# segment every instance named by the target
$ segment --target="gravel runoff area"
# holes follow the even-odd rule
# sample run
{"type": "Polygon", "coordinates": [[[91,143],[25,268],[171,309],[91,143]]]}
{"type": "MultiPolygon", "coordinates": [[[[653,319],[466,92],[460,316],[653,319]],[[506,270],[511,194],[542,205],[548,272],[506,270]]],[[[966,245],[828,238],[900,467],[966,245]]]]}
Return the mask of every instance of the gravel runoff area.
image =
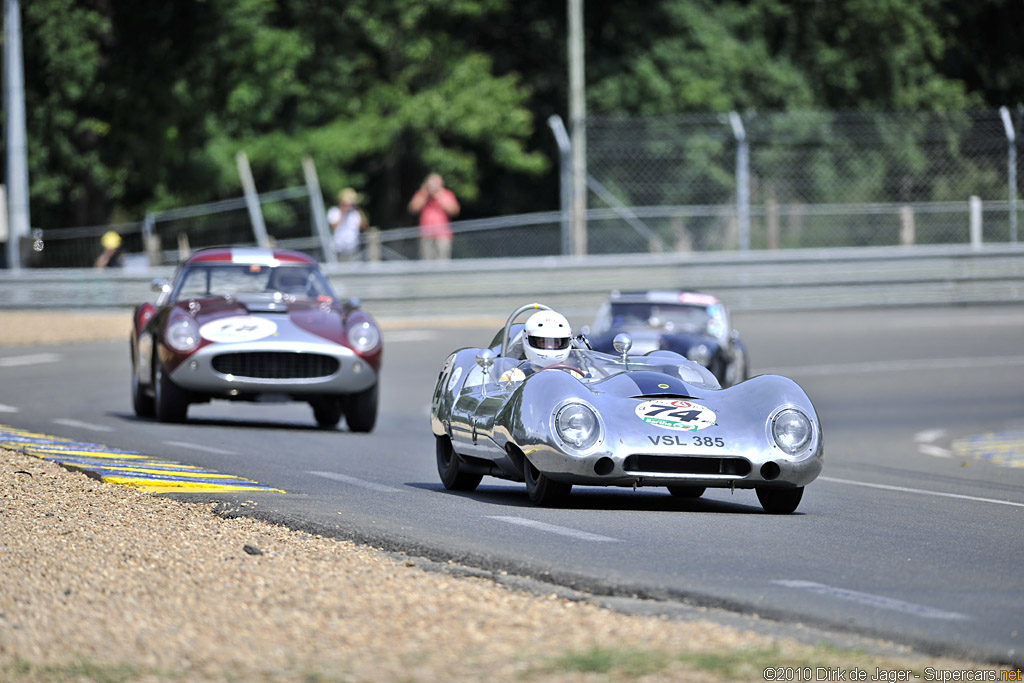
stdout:
{"type": "MultiPolygon", "coordinates": [[[[924,679],[927,667],[941,671],[996,669],[988,664],[922,655],[892,644],[860,638],[818,636],[813,629],[678,605],[674,617],[659,615],[660,605],[626,600],[622,604],[542,584],[434,563],[241,517],[220,518],[213,504],[190,503],[98,481],[25,454],[0,449],[0,680],[9,681],[557,681],[764,681],[767,667],[794,667],[776,680],[813,680],[831,670],[832,680],[848,680],[861,669],[869,676],[910,670],[924,679]]],[[[68,315],[0,312],[0,345],[66,342],[61,332],[75,332],[75,339],[126,339],[129,314],[120,313],[68,315]]]]}

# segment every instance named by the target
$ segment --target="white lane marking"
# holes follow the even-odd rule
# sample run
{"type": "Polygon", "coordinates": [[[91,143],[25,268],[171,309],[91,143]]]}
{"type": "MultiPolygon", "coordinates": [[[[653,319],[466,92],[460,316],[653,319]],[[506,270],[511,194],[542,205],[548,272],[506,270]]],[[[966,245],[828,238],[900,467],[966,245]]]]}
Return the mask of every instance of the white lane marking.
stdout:
{"type": "Polygon", "coordinates": [[[55,423],[70,427],[79,428],[99,432],[112,432],[114,428],[107,426],[94,424],[72,419],[58,418],[51,420],[55,423]]]}
{"type": "Polygon", "coordinates": [[[1019,507],[1024,507],[1024,503],[1020,503],[1009,501],[957,494],[924,490],[888,485],[855,481],[823,476],[817,480],[885,490],[943,497],[1019,507]]]}
{"type": "Polygon", "coordinates": [[[809,591],[878,608],[902,612],[930,619],[967,620],[972,618],[956,612],[946,611],[914,603],[899,600],[879,595],[835,587],[810,581],[777,579],[770,582],[790,588],[809,591]]]}
{"type": "Polygon", "coordinates": [[[13,367],[55,362],[61,360],[62,356],[52,353],[41,353],[28,355],[0,358],[0,367],[13,367]]]}
{"type": "Polygon", "coordinates": [[[590,533],[570,528],[545,523],[519,517],[509,516],[488,516],[488,518],[528,527],[547,532],[583,540],[595,542],[619,542],[620,539],[590,533]]]}
{"type": "Polygon", "coordinates": [[[237,455],[237,452],[205,445],[179,441],[163,441],[164,444],[194,450],[215,454],[226,455],[237,455]]]}
{"type": "Polygon", "coordinates": [[[0,412],[9,413],[15,413],[20,412],[20,409],[16,407],[4,404],[0,404],[0,412]]]}
{"type": "Polygon", "coordinates": [[[947,449],[931,444],[918,444],[918,451],[923,454],[938,457],[947,458],[952,457],[952,452],[947,449]]]}
{"type": "Polygon", "coordinates": [[[319,471],[307,471],[308,474],[329,479],[380,492],[400,492],[399,489],[380,484],[333,472],[319,471]]]}
{"type": "Polygon", "coordinates": [[[913,440],[919,443],[932,443],[946,434],[946,430],[940,428],[938,429],[932,429],[920,431],[914,435],[913,440]]]}
{"type": "Polygon", "coordinates": [[[968,369],[998,367],[996,368],[1024,365],[1024,356],[1008,356],[1010,357],[926,359],[883,361],[853,363],[779,367],[764,369],[765,373],[786,375],[790,374],[809,375],[858,374],[889,372],[929,370],[968,369]]]}
{"type": "Polygon", "coordinates": [[[399,330],[401,331],[384,332],[384,340],[387,342],[409,342],[435,340],[438,336],[438,333],[434,331],[424,330],[399,330]]]}

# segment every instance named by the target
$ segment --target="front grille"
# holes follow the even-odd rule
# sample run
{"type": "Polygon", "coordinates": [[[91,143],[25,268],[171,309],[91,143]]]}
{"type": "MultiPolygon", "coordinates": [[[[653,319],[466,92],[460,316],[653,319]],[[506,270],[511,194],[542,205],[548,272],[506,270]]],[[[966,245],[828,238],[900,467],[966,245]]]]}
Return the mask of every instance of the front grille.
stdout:
{"type": "Polygon", "coordinates": [[[751,470],[751,465],[748,460],[738,457],[721,457],[675,456],[638,454],[627,457],[624,463],[624,469],[627,473],[634,474],[655,473],[664,474],[711,475],[728,475],[742,477],[748,475],[751,470]]]}
{"type": "Polygon", "coordinates": [[[241,352],[222,354],[213,358],[212,365],[217,372],[245,378],[272,379],[305,379],[327,377],[336,373],[341,365],[335,357],[319,354],[288,352],[241,352]]]}

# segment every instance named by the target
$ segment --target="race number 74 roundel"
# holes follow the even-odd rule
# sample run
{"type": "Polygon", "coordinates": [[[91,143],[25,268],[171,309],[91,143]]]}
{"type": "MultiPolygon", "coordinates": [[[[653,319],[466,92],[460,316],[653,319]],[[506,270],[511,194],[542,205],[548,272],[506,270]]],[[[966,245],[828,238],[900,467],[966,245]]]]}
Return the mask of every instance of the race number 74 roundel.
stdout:
{"type": "Polygon", "coordinates": [[[660,399],[641,402],[635,409],[636,415],[645,422],[651,425],[667,429],[683,431],[696,431],[713,425],[717,422],[715,412],[702,405],[684,400],[676,400],[660,399]]]}

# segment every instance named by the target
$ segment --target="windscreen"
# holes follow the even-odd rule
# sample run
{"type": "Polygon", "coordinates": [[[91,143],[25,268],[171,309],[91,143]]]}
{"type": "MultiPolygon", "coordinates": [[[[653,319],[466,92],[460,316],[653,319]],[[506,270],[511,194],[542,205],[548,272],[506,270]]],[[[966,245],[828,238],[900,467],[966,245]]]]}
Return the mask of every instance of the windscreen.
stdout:
{"type": "Polygon", "coordinates": [[[186,267],[179,278],[173,298],[177,300],[193,298],[248,295],[262,295],[273,296],[276,292],[296,299],[325,297],[334,298],[326,280],[316,267],[299,265],[273,266],[255,264],[245,265],[226,264],[222,265],[202,265],[186,267]]]}
{"type": "Polygon", "coordinates": [[[672,331],[696,333],[706,333],[710,315],[704,306],[692,305],[655,304],[644,302],[635,303],[613,303],[601,322],[603,329],[595,329],[595,333],[600,333],[612,328],[627,327],[654,327],[672,331]]]}

